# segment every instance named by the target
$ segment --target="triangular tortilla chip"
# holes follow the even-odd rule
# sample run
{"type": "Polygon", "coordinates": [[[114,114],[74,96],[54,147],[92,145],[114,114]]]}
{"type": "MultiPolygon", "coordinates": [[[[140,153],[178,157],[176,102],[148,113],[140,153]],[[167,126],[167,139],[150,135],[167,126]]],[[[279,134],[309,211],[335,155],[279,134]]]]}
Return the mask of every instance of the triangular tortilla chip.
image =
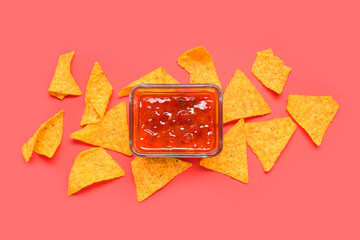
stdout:
{"type": "Polygon", "coordinates": [[[132,154],[129,145],[129,130],[127,120],[127,114],[126,109],[125,102],[122,102],[106,112],[103,118],[100,122],[93,124],[86,125],[84,128],[78,131],[71,134],[71,138],[79,140],[93,145],[98,146],[119,152],[129,156],[133,155],[132,154]]]}
{"type": "Polygon", "coordinates": [[[170,75],[162,68],[160,67],[137,80],[131,83],[120,91],[119,96],[126,96],[130,94],[131,89],[137,85],[142,84],[178,84],[180,83],[176,80],[170,75]]]}
{"type": "Polygon", "coordinates": [[[80,88],[79,88],[70,72],[70,66],[74,53],[74,51],[71,52],[63,55],[62,54],[59,58],[58,63],[56,67],[54,75],[49,87],[48,91],[51,95],[56,97],[60,99],[62,99],[68,95],[82,95],[80,88]]]}
{"type": "Polygon", "coordinates": [[[272,49],[268,49],[263,51],[257,52],[257,56],[252,68],[252,72],[261,83],[266,87],[279,94],[283,91],[284,86],[287,80],[289,74],[291,70],[291,68],[284,65],[282,60],[278,57],[273,55],[272,49]]]}
{"type": "Polygon", "coordinates": [[[190,83],[209,83],[217,85],[221,90],[221,84],[218,78],[212,58],[209,52],[202,46],[195,48],[190,50],[182,54],[178,59],[178,64],[187,71],[190,75],[190,83]]]}
{"type": "Polygon", "coordinates": [[[85,101],[85,108],[84,113],[81,120],[81,126],[94,123],[100,122],[104,115],[106,111],[111,94],[113,89],[111,85],[108,81],[98,62],[96,62],[91,73],[87,86],[86,90],[85,101]]]}
{"type": "Polygon", "coordinates": [[[332,121],[339,107],[336,101],[330,96],[315,96],[293,95],[289,95],[288,99],[288,103],[286,108],[289,113],[292,117],[309,135],[315,144],[319,146],[328,127],[332,121]]]}
{"type": "Polygon", "coordinates": [[[253,151],[257,156],[262,164],[265,171],[268,172],[270,171],[278,157],[286,145],[293,134],[296,128],[296,124],[292,121],[290,117],[281,118],[275,119],[269,121],[248,123],[245,124],[246,134],[246,141],[253,151]]]}
{"type": "Polygon", "coordinates": [[[137,191],[137,200],[140,202],[144,200],[163,187],[174,178],[174,177],[183,172],[192,166],[192,164],[188,162],[182,161],[178,159],[172,158],[146,158],[136,157],[131,163],[133,173],[137,191]]]}
{"type": "Polygon", "coordinates": [[[224,119],[224,123],[232,121],[238,119],[256,116],[262,115],[266,114],[271,113],[271,109],[257,90],[251,83],[242,71],[236,70],[235,74],[228,85],[224,94],[224,102],[223,107],[224,119]]]}
{"type": "Polygon", "coordinates": [[[200,161],[200,165],[211,170],[219,172],[227,175],[231,177],[244,183],[248,183],[249,181],[248,172],[247,157],[245,135],[245,127],[244,120],[240,119],[235,126],[228,131],[224,137],[224,144],[222,152],[218,155],[214,157],[209,158],[205,158],[200,161]]]}
{"type": "Polygon", "coordinates": [[[33,151],[39,154],[44,155],[50,158],[53,156],[58,147],[60,143],[62,138],[63,124],[63,110],[62,110],[47,121],[48,122],[43,123],[33,136],[29,140],[28,142],[23,145],[22,150],[23,155],[26,161],[28,161],[32,155],[33,151]]]}
{"type": "Polygon", "coordinates": [[[102,148],[94,148],[82,152],[78,155],[73,165],[69,176],[68,189],[68,194],[69,196],[90,185],[94,183],[112,179],[120,177],[125,175],[124,171],[112,157],[102,148]]]}

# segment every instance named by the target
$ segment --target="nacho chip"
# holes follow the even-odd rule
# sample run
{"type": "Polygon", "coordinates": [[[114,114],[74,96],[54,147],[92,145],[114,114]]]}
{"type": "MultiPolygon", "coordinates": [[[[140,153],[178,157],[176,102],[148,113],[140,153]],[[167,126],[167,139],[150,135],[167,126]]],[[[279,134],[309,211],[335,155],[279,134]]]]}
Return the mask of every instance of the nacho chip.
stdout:
{"type": "Polygon", "coordinates": [[[247,157],[245,135],[245,127],[244,120],[240,119],[234,127],[230,129],[224,137],[224,144],[222,152],[218,155],[214,157],[210,158],[205,158],[200,161],[200,165],[211,170],[219,172],[227,175],[231,177],[244,183],[248,183],[249,181],[248,172],[247,157]]]}
{"type": "Polygon", "coordinates": [[[179,174],[183,172],[192,166],[192,164],[188,162],[182,161],[178,159],[172,158],[146,158],[136,157],[131,163],[133,173],[137,191],[137,200],[140,202],[144,200],[150,196],[163,187],[175,177],[179,174]]]}
{"type": "Polygon", "coordinates": [[[224,123],[232,121],[237,119],[250,117],[262,115],[266,114],[271,113],[271,109],[257,90],[251,83],[242,71],[236,70],[235,74],[226,89],[224,96],[223,112],[224,114],[224,123]]]}
{"type": "Polygon", "coordinates": [[[71,134],[71,138],[79,140],[87,143],[93,145],[98,146],[119,152],[129,156],[133,155],[132,154],[129,147],[129,130],[127,120],[127,114],[126,109],[125,102],[122,102],[106,112],[103,118],[100,122],[93,124],[86,125],[84,128],[78,131],[71,134]]]}
{"type": "Polygon", "coordinates": [[[119,94],[120,97],[129,95],[131,89],[137,85],[142,84],[178,84],[180,83],[176,80],[170,75],[162,68],[160,67],[137,80],[133,82],[121,90],[119,94]]]}
{"type": "Polygon", "coordinates": [[[287,80],[289,74],[291,70],[291,68],[284,65],[282,60],[278,57],[273,55],[272,49],[268,49],[263,51],[257,52],[257,56],[252,68],[252,72],[261,83],[266,87],[279,94],[283,91],[284,86],[287,80]]]}
{"type": "Polygon", "coordinates": [[[47,121],[48,122],[43,123],[33,136],[29,140],[28,142],[23,145],[22,150],[23,155],[26,161],[28,162],[34,151],[39,154],[44,155],[51,159],[58,147],[60,143],[62,138],[63,124],[63,110],[62,110],[47,121]]]}
{"type": "Polygon", "coordinates": [[[288,103],[286,108],[289,113],[292,117],[309,135],[315,144],[318,146],[321,144],[324,135],[328,127],[332,121],[339,107],[336,101],[330,96],[315,96],[293,95],[289,95],[288,99],[288,103]]]}
{"type": "Polygon", "coordinates": [[[62,99],[68,95],[82,95],[80,88],[79,88],[70,72],[70,66],[74,53],[74,51],[71,52],[63,55],[62,54],[59,58],[58,63],[56,67],[54,75],[49,87],[48,91],[51,95],[56,97],[60,99],[62,99]]]}
{"type": "Polygon", "coordinates": [[[275,119],[269,121],[248,123],[245,124],[245,129],[246,141],[253,151],[257,156],[262,164],[265,171],[268,172],[270,171],[278,157],[286,145],[293,134],[296,128],[296,124],[292,121],[290,117],[281,118],[275,119]]]}
{"type": "Polygon", "coordinates": [[[78,155],[73,165],[69,176],[68,189],[68,196],[69,196],[90,185],[94,183],[112,179],[121,177],[125,175],[124,171],[112,157],[102,148],[94,148],[82,152],[78,155]]]}
{"type": "Polygon", "coordinates": [[[190,75],[190,83],[209,83],[217,85],[221,90],[221,84],[218,78],[213,62],[212,58],[209,52],[202,46],[195,48],[190,50],[181,55],[178,59],[178,64],[187,71],[190,75]]]}
{"type": "Polygon", "coordinates": [[[81,126],[95,123],[100,122],[104,115],[113,89],[111,85],[108,81],[98,62],[96,62],[91,73],[87,86],[86,90],[85,101],[85,108],[84,113],[81,120],[81,126]]]}

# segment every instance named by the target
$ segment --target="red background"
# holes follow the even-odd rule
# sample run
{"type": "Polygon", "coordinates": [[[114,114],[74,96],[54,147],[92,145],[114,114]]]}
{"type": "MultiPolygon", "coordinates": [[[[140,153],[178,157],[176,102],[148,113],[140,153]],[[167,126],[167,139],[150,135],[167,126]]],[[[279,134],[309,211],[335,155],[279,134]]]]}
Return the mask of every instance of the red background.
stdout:
{"type": "Polygon", "coordinates": [[[183,239],[187,238],[208,239],[359,239],[359,175],[360,160],[358,152],[359,116],[359,5],[357,1],[260,1],[146,1],[142,2],[128,1],[34,1],[5,1],[0,8],[1,129],[0,206],[0,239],[126,239],[135,238],[158,239],[183,239]],[[72,73],[84,94],[94,61],[99,61],[114,90],[108,106],[112,107],[123,100],[116,96],[122,87],[160,66],[164,67],[174,78],[183,83],[189,82],[189,75],[178,66],[176,60],[183,52],[199,45],[205,46],[211,54],[224,90],[237,68],[241,69],[261,93],[274,112],[269,115],[248,120],[259,121],[288,116],[285,109],[288,94],[331,95],[339,103],[340,108],[320,147],[316,147],[304,131],[299,127],[270,173],[265,173],[259,161],[248,147],[248,159],[250,183],[246,185],[221,174],[201,168],[196,159],[192,168],[177,177],[164,188],[142,203],[136,202],[136,191],[130,165],[132,158],[107,150],[126,172],[126,177],[93,186],[71,197],[67,197],[67,179],[74,160],[79,153],[92,146],[70,140],[69,134],[79,129],[84,107],[84,97],[68,97],[62,101],[50,96],[47,92],[59,55],[75,50],[75,56],[72,63],[72,73]],[[34,154],[29,163],[24,162],[20,149],[40,125],[61,109],[65,109],[63,141],[52,160],[34,154]],[[278,96],[263,87],[250,72],[257,52],[270,47],[293,69],[282,94],[278,96]]]}

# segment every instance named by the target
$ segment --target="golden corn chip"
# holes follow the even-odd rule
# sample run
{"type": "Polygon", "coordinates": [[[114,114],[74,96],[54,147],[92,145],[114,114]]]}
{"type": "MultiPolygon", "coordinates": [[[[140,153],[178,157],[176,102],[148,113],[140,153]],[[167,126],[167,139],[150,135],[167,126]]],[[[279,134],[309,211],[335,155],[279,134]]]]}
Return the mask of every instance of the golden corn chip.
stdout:
{"type": "Polygon", "coordinates": [[[289,113],[293,118],[309,135],[315,144],[319,146],[328,127],[332,121],[339,107],[336,101],[330,96],[315,96],[293,95],[289,95],[288,99],[288,103],[286,108],[289,113]]]}
{"type": "Polygon", "coordinates": [[[70,72],[70,66],[74,53],[74,51],[71,52],[63,55],[62,54],[59,58],[58,63],[56,67],[54,75],[49,87],[48,91],[51,95],[56,97],[60,99],[62,99],[68,95],[82,95],[80,88],[79,88],[70,72]]]}
{"type": "Polygon", "coordinates": [[[160,67],[137,80],[133,82],[121,90],[119,94],[120,97],[129,95],[131,89],[137,85],[142,84],[178,84],[180,83],[176,80],[170,75],[162,68],[160,67]]]}
{"type": "Polygon", "coordinates": [[[221,84],[218,78],[213,62],[212,58],[209,52],[202,46],[195,48],[190,50],[181,55],[178,59],[178,64],[187,71],[190,75],[190,83],[209,83],[217,85],[221,90],[221,84]]]}
{"type": "Polygon", "coordinates": [[[222,152],[218,155],[214,157],[210,158],[205,158],[200,161],[200,165],[211,170],[219,172],[227,175],[231,177],[244,183],[248,183],[249,181],[248,172],[247,157],[245,135],[245,127],[244,120],[240,119],[234,127],[230,129],[224,137],[224,144],[222,152]]]}
{"type": "Polygon", "coordinates": [[[29,140],[28,142],[23,145],[22,150],[23,155],[26,161],[28,162],[34,151],[39,154],[44,155],[50,158],[53,156],[60,143],[62,138],[63,124],[63,110],[62,110],[47,121],[48,122],[43,123],[33,136],[29,140]]]}
{"type": "Polygon", "coordinates": [[[106,112],[103,118],[100,122],[93,124],[86,125],[84,128],[78,131],[71,134],[71,138],[79,140],[87,143],[93,145],[98,146],[119,152],[129,156],[133,155],[132,154],[129,147],[129,130],[127,120],[127,114],[126,109],[125,102],[122,102],[106,112]]]}
{"type": "Polygon", "coordinates": [[[73,165],[69,176],[68,189],[68,194],[69,196],[90,185],[94,183],[112,179],[120,177],[125,175],[124,171],[103,148],[94,148],[82,152],[78,155],[73,165]]]}
{"type": "Polygon", "coordinates": [[[192,164],[188,162],[182,161],[178,159],[172,158],[146,158],[136,157],[131,163],[133,173],[137,191],[137,200],[140,202],[144,200],[163,187],[174,178],[174,177],[183,172],[192,166],[192,164]]]}
{"type": "Polygon", "coordinates": [[[235,74],[229,84],[224,94],[224,102],[223,107],[224,119],[224,123],[232,121],[237,119],[250,117],[262,115],[266,114],[271,113],[271,109],[257,90],[251,83],[242,71],[236,70],[235,74]]]}
{"type": "Polygon", "coordinates": [[[290,117],[281,118],[275,119],[269,121],[249,123],[245,124],[246,141],[253,151],[257,156],[262,164],[264,169],[266,172],[270,171],[278,157],[286,145],[293,134],[296,128],[296,124],[292,121],[290,117]]]}
{"type": "Polygon", "coordinates": [[[91,73],[90,78],[87,85],[85,99],[85,108],[84,113],[81,120],[81,126],[94,123],[100,122],[104,115],[113,89],[111,85],[108,81],[98,62],[96,62],[91,73]]]}
{"type": "Polygon", "coordinates": [[[268,49],[263,51],[257,52],[257,56],[252,68],[252,72],[261,83],[266,87],[274,91],[279,94],[283,91],[284,86],[287,80],[289,74],[291,70],[291,68],[284,65],[282,60],[278,57],[273,55],[272,49],[268,49]]]}

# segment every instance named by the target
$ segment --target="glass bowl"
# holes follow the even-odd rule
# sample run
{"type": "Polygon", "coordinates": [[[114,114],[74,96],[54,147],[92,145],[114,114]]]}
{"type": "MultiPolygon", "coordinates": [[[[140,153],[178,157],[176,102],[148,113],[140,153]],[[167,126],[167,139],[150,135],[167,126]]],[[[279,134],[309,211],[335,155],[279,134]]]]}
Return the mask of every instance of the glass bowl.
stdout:
{"type": "Polygon", "coordinates": [[[220,88],[213,84],[141,84],[134,87],[131,91],[129,97],[129,106],[130,148],[134,155],[142,157],[163,157],[196,158],[213,157],[221,152],[223,145],[223,111],[222,106],[223,96],[220,88]]]}

